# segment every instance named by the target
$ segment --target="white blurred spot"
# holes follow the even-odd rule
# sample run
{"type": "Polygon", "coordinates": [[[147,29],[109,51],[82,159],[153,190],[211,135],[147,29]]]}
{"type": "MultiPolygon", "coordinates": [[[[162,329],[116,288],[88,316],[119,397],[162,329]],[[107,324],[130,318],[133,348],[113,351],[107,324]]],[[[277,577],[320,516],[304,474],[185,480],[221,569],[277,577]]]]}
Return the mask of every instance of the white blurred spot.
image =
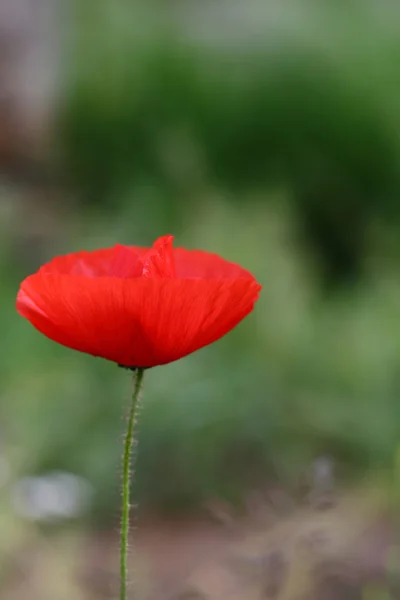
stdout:
{"type": "Polygon", "coordinates": [[[79,516],[88,510],[91,501],[92,489],[89,483],[81,477],[67,473],[54,472],[43,476],[29,477],[24,478],[15,485],[12,491],[12,504],[18,515],[30,520],[53,520],[74,518],[79,516]]]}

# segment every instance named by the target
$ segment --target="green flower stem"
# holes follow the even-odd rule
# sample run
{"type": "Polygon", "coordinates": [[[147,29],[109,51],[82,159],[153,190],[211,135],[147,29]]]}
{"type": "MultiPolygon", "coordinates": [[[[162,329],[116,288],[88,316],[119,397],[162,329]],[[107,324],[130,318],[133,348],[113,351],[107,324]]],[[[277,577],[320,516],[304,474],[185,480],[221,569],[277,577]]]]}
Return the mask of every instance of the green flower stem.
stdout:
{"type": "Polygon", "coordinates": [[[133,378],[133,389],[132,400],[129,413],[127,430],[124,443],[123,464],[122,506],[122,512],[120,542],[120,600],[127,600],[128,551],[129,521],[130,504],[131,464],[131,456],[134,430],[136,419],[140,393],[142,385],[144,370],[139,368],[135,372],[133,378]]]}

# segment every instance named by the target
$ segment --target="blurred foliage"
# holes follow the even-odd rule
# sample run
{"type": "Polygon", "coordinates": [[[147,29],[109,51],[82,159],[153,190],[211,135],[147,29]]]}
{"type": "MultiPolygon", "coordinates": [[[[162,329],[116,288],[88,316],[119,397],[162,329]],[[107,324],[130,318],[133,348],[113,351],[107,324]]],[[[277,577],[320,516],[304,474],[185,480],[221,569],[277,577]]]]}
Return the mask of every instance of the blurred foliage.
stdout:
{"type": "MultiPolygon", "coordinates": [[[[61,235],[49,252],[121,242],[146,244],[168,230],[176,232],[177,244],[213,250],[253,271],[264,287],[256,312],[225,339],[183,361],[146,373],[145,400],[140,418],[140,444],[136,492],[143,508],[190,508],[201,506],[213,495],[237,501],[242,490],[267,477],[296,486],[314,458],[326,453],[337,458],[342,477],[389,464],[399,440],[400,285],[397,277],[400,174],[400,81],[399,76],[400,40],[396,6],[389,3],[285,3],[285,9],[272,6],[265,14],[255,5],[245,14],[221,2],[217,16],[210,5],[171,3],[167,11],[125,3],[87,2],[80,4],[67,66],[59,133],[59,159],[81,204],[72,206],[67,241],[61,235]],[[323,295],[321,283],[350,279],[357,284],[323,295]]],[[[87,477],[95,485],[95,515],[103,525],[117,512],[123,409],[129,398],[129,376],[109,364],[62,348],[41,337],[13,312],[13,299],[23,269],[11,267],[5,250],[2,270],[0,325],[4,350],[1,363],[2,419],[6,444],[21,474],[62,468],[87,477]]],[[[2,245],[6,248],[9,232],[4,228],[2,245]]]]}
{"type": "MultiPolygon", "coordinates": [[[[157,212],[176,225],[183,204],[192,203],[196,188],[207,182],[233,190],[237,202],[245,189],[284,185],[291,193],[302,235],[321,252],[328,282],[360,275],[367,240],[364,232],[374,218],[398,225],[399,166],[400,82],[397,65],[400,52],[398,9],[391,3],[352,2],[336,5],[326,2],[285,3],[284,7],[252,3],[241,13],[237,4],[223,3],[202,8],[194,2],[185,10],[178,2],[169,19],[163,14],[145,19],[142,5],[118,3],[119,10],[103,2],[91,16],[90,25],[82,18],[70,72],[73,84],[69,88],[62,124],[65,156],[83,202],[109,205],[123,189],[149,185],[162,188],[170,201],[157,204],[157,212]],[[217,27],[223,21],[223,31],[217,27]]],[[[267,201],[268,194],[260,194],[260,200],[267,201]]]]}
{"type": "MultiPolygon", "coordinates": [[[[256,312],[225,339],[179,362],[147,372],[143,407],[140,417],[140,441],[136,491],[144,510],[203,507],[209,497],[218,496],[237,502],[244,488],[257,486],[265,477],[296,488],[315,457],[327,454],[337,459],[342,477],[389,465],[398,442],[398,395],[399,345],[398,310],[400,287],[389,273],[371,273],[369,282],[354,292],[326,300],[319,295],[317,278],[311,278],[312,262],[294,246],[290,217],[279,198],[270,200],[268,209],[247,201],[245,207],[233,207],[215,198],[199,209],[194,220],[176,240],[180,244],[207,248],[242,263],[256,274],[264,287],[256,312]]],[[[16,284],[2,286],[1,331],[6,353],[2,361],[3,423],[6,443],[22,473],[36,473],[61,468],[87,477],[96,489],[94,515],[104,524],[115,515],[118,505],[119,463],[124,425],[120,418],[129,399],[129,375],[109,363],[73,352],[48,341],[14,314],[11,306],[16,284]]],[[[106,240],[109,221],[95,224],[106,240]]],[[[84,231],[81,242],[76,239],[76,247],[86,247],[84,231]]],[[[126,228],[136,241],[135,226],[126,228]]],[[[86,232],[92,231],[93,223],[86,223],[86,232]]]]}

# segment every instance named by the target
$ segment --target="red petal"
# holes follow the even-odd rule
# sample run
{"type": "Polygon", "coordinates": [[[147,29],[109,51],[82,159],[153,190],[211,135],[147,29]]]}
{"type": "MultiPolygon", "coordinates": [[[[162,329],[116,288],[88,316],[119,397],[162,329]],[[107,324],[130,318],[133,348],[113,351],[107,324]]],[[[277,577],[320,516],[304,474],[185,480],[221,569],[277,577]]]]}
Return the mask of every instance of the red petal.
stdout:
{"type": "Polygon", "coordinates": [[[176,276],[172,244],[174,239],[172,235],[168,235],[158,238],[154,243],[152,248],[148,251],[143,259],[143,276],[148,277],[157,277],[172,278],[176,276]]]}
{"type": "Polygon", "coordinates": [[[99,277],[103,276],[127,278],[141,276],[142,272],[142,263],[139,257],[143,254],[143,250],[117,244],[113,247],[90,252],[83,251],[53,258],[50,262],[44,265],[40,269],[40,273],[55,274],[63,274],[80,275],[88,277],[99,277]]]}
{"type": "Polygon", "coordinates": [[[91,278],[75,276],[37,274],[29,277],[23,282],[17,300],[17,310],[40,331],[53,340],[71,348],[108,359],[127,366],[149,367],[173,361],[217,340],[231,330],[251,311],[261,288],[253,278],[214,280],[191,279],[143,278],[128,279],[108,278],[91,278]]]}
{"type": "Polygon", "coordinates": [[[227,279],[245,278],[254,280],[254,276],[249,272],[238,265],[225,260],[218,255],[198,250],[189,250],[182,248],[177,248],[173,250],[177,278],[184,278],[227,279]]]}

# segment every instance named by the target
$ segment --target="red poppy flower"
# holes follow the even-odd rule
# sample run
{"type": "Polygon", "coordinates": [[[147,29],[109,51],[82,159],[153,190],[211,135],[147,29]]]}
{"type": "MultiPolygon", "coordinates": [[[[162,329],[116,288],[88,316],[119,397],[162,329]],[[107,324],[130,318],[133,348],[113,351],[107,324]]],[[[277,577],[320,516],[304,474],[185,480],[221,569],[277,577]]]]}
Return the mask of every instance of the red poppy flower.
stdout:
{"type": "Polygon", "coordinates": [[[221,338],[239,323],[253,308],[261,288],[251,273],[215,255],[201,251],[172,247],[173,236],[166,236],[157,240],[151,249],[118,245],[91,252],[84,251],[56,257],[22,282],[17,298],[17,311],[37,329],[51,339],[67,347],[107,359],[129,368],[157,366],[177,360],[221,338]]]}

